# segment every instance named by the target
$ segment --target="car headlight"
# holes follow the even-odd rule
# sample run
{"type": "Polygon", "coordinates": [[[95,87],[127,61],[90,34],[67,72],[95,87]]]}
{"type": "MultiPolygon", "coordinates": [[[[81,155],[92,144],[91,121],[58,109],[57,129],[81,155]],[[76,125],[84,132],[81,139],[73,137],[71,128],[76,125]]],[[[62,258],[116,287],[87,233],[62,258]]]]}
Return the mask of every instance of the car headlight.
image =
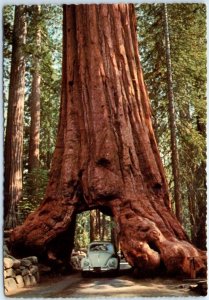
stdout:
{"type": "Polygon", "coordinates": [[[114,259],[110,259],[108,262],[108,266],[112,268],[116,268],[117,266],[117,261],[114,259]]]}
{"type": "Polygon", "coordinates": [[[84,267],[88,267],[89,265],[89,261],[85,260],[83,264],[84,267]]]}

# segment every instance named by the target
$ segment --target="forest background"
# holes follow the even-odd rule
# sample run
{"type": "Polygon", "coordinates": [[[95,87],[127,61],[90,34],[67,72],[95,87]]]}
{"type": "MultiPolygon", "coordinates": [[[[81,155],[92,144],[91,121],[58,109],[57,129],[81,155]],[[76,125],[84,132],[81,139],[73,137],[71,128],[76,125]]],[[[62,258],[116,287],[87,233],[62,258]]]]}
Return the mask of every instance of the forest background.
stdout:
{"type": "MultiPolygon", "coordinates": [[[[177,213],[175,207],[180,206],[177,216],[194,244],[200,248],[205,249],[206,245],[206,5],[198,4],[167,4],[167,18],[164,4],[146,4],[136,5],[137,23],[137,31],[141,64],[151,103],[153,123],[163,163],[165,168],[171,196],[173,213],[177,213]],[[170,77],[168,78],[169,65],[171,61],[170,77]],[[170,52],[166,40],[169,36],[170,52]],[[172,89],[172,96],[170,100],[169,93],[172,89]]],[[[62,6],[42,5],[40,6],[24,6],[24,21],[26,26],[23,53],[26,68],[22,79],[25,85],[24,93],[23,138],[23,154],[21,164],[23,178],[21,192],[15,210],[9,209],[9,214],[15,222],[8,224],[5,219],[5,226],[9,228],[22,223],[26,216],[36,208],[43,198],[50,170],[50,165],[54,149],[58,122],[61,88],[62,66],[62,6]]],[[[3,59],[4,137],[10,126],[8,104],[12,101],[9,90],[11,85],[11,60],[14,50],[14,35],[18,36],[18,30],[14,31],[14,22],[21,21],[15,15],[16,6],[5,6],[3,17],[4,30],[3,59]]],[[[88,211],[77,216],[76,237],[76,247],[85,247],[92,239],[110,239],[114,234],[114,224],[110,217],[104,215],[98,211],[88,211]]],[[[5,183],[9,179],[5,175],[5,183]]],[[[7,150],[5,142],[5,154],[7,150]]]]}

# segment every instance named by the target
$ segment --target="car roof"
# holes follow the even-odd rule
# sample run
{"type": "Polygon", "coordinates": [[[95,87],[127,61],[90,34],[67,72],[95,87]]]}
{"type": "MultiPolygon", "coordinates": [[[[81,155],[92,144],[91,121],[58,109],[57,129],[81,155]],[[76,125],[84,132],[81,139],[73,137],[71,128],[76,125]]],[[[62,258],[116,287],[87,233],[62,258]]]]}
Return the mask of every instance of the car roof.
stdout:
{"type": "Polygon", "coordinates": [[[93,242],[92,242],[88,245],[97,244],[113,244],[109,241],[95,241],[93,242]]]}

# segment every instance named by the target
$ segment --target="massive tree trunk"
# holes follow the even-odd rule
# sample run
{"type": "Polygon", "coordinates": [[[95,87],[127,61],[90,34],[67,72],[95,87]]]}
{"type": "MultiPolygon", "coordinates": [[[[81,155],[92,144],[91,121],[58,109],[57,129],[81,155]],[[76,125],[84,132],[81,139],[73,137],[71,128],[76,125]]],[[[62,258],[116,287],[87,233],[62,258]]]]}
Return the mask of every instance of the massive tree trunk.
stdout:
{"type": "Polygon", "coordinates": [[[174,193],[175,209],[176,215],[180,223],[181,221],[182,224],[182,207],[180,191],[179,167],[179,158],[177,144],[177,139],[176,116],[174,98],[173,86],[172,69],[171,61],[170,42],[169,26],[168,15],[167,4],[164,4],[165,29],[165,35],[166,55],[167,77],[168,103],[169,121],[170,125],[171,145],[171,154],[172,166],[172,170],[174,181],[174,193]]]}
{"type": "MultiPolygon", "coordinates": [[[[11,237],[13,244],[13,250],[20,253],[25,251],[44,256],[49,260],[53,252],[56,259],[60,259],[59,253],[66,253],[66,245],[62,246],[59,242],[61,238],[69,234],[73,228],[72,221],[76,213],[90,209],[100,209],[104,214],[112,215],[116,224],[120,244],[127,261],[132,265],[145,271],[156,270],[163,266],[170,272],[182,272],[191,275],[191,268],[190,259],[194,259],[196,272],[205,268],[203,251],[198,250],[189,243],[183,229],[171,211],[166,180],[155,138],[151,122],[150,106],[144,82],[138,54],[136,31],[136,22],[133,5],[121,4],[114,5],[74,5],[64,6],[64,27],[63,80],[59,126],[55,152],[53,158],[49,183],[46,192],[45,199],[39,208],[27,218],[23,225],[15,229],[11,237]]],[[[70,244],[69,251],[73,248],[70,244]]]]}
{"type": "Polygon", "coordinates": [[[24,48],[26,37],[26,17],[25,6],[21,5],[22,6],[16,6],[15,10],[15,14],[13,34],[12,57],[11,66],[10,85],[9,89],[8,112],[5,140],[4,159],[5,166],[4,199],[4,211],[5,227],[10,229],[18,225],[18,204],[22,197],[22,180],[23,146],[23,124],[24,104],[25,82],[25,59],[24,48]]]}

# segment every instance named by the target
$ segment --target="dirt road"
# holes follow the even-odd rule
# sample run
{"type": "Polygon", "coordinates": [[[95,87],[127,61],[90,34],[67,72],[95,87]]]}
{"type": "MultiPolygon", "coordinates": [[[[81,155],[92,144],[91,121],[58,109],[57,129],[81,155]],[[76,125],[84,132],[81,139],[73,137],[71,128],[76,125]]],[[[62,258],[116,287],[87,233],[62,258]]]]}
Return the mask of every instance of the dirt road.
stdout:
{"type": "Polygon", "coordinates": [[[192,283],[183,283],[180,281],[173,279],[164,279],[160,278],[150,279],[136,279],[127,274],[128,275],[122,275],[115,277],[96,277],[82,278],[80,273],[75,274],[46,280],[35,287],[24,289],[15,294],[11,294],[7,296],[18,298],[20,297],[25,298],[56,298],[60,297],[75,298],[79,297],[83,298],[90,297],[88,298],[105,297],[140,297],[147,296],[145,297],[170,296],[176,296],[185,297],[190,295],[195,296],[192,292],[189,291],[189,285],[192,283]]]}

